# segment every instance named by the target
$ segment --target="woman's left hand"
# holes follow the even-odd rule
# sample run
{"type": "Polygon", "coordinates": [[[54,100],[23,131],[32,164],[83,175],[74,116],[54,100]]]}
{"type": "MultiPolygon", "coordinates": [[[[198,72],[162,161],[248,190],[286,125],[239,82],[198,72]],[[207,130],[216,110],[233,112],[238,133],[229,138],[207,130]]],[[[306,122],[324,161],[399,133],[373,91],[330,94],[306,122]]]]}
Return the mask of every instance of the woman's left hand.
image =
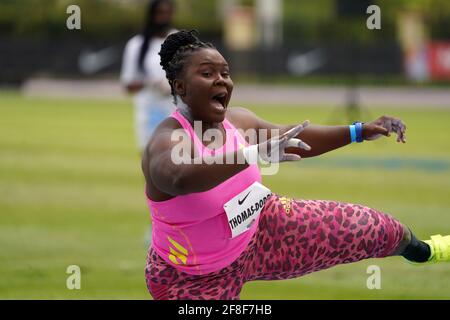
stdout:
{"type": "Polygon", "coordinates": [[[382,135],[389,137],[391,132],[397,133],[397,142],[401,142],[406,143],[406,136],[405,134],[406,130],[406,126],[402,120],[393,117],[387,116],[382,116],[374,121],[368,122],[363,124],[362,135],[364,140],[374,140],[378,139],[382,135]]]}

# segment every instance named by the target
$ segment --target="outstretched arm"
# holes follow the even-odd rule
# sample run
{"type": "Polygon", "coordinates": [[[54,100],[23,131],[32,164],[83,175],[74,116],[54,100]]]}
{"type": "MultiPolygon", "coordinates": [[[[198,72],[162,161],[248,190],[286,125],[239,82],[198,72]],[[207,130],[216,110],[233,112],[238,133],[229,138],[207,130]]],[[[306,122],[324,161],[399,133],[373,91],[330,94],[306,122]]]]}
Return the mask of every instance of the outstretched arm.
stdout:
{"type": "MultiPolygon", "coordinates": [[[[331,126],[309,125],[304,131],[299,134],[298,138],[310,145],[312,149],[309,151],[298,149],[287,150],[290,152],[298,154],[303,157],[313,157],[339,148],[351,143],[350,131],[348,126],[331,126]]],[[[382,116],[377,119],[363,124],[362,129],[362,136],[363,140],[375,140],[383,136],[390,137],[392,131],[397,134],[397,142],[406,143],[406,125],[400,119],[389,116],[382,116]]],[[[294,126],[288,126],[287,129],[289,129],[294,126]]]]}
{"type": "MultiPolygon", "coordinates": [[[[297,154],[304,158],[317,156],[344,146],[351,143],[350,135],[348,126],[332,126],[314,125],[310,125],[297,137],[312,147],[310,151],[295,148],[289,149],[288,152],[297,154]]],[[[281,127],[279,131],[289,130],[292,126],[281,127]]]]}
{"type": "MultiPolygon", "coordinates": [[[[351,143],[350,131],[348,126],[335,126],[315,125],[311,124],[296,137],[310,146],[310,150],[295,148],[288,148],[286,151],[290,153],[294,153],[304,158],[317,156],[322,154],[342,147],[351,143]]],[[[397,133],[397,142],[406,142],[406,137],[405,135],[406,127],[402,120],[388,116],[382,116],[371,122],[364,123],[363,127],[362,134],[364,140],[375,140],[382,136],[390,136],[391,132],[397,133]]],[[[261,119],[249,110],[242,108],[235,108],[233,118],[239,121],[239,119],[247,119],[243,122],[240,122],[244,129],[250,128],[267,129],[270,137],[270,129],[278,129],[280,135],[296,126],[294,125],[284,125],[274,124],[261,119]]]]}
{"type": "Polygon", "coordinates": [[[247,147],[225,153],[209,156],[196,155],[190,137],[181,129],[174,131],[170,129],[160,129],[159,133],[150,141],[142,160],[142,169],[147,180],[152,182],[157,189],[169,195],[179,195],[209,190],[245,169],[251,164],[256,163],[258,159],[271,162],[295,161],[301,159],[298,155],[286,154],[285,150],[290,144],[302,147],[294,137],[305,128],[307,124],[297,126],[281,136],[261,143],[254,147],[247,147]]]}

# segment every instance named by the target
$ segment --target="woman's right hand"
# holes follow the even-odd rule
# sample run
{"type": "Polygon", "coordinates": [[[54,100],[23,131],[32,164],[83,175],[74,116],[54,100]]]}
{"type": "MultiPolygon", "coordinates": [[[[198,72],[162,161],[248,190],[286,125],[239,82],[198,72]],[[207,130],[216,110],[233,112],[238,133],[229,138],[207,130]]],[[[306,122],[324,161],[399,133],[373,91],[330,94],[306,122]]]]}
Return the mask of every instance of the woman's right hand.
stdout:
{"type": "Polygon", "coordinates": [[[255,163],[259,161],[263,163],[276,163],[288,161],[295,161],[302,160],[300,156],[296,154],[286,152],[286,148],[293,147],[304,149],[309,151],[312,148],[300,139],[294,138],[310,124],[308,119],[301,124],[294,127],[280,136],[274,137],[259,144],[245,148],[244,155],[248,163],[255,163]]]}

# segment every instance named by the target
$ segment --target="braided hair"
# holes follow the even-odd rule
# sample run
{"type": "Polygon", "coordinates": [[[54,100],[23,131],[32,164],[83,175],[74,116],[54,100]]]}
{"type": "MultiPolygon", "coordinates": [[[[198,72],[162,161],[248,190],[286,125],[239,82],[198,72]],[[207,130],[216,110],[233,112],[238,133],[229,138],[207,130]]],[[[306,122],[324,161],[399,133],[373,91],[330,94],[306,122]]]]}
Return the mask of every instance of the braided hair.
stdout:
{"type": "Polygon", "coordinates": [[[171,87],[171,92],[174,99],[174,103],[177,104],[177,99],[175,89],[173,83],[175,79],[179,77],[184,68],[187,58],[191,56],[195,52],[201,49],[208,48],[216,48],[210,43],[202,42],[197,36],[198,32],[195,30],[188,31],[182,30],[168,36],[162,45],[159,54],[161,58],[160,64],[166,73],[166,77],[168,80],[171,87]]]}

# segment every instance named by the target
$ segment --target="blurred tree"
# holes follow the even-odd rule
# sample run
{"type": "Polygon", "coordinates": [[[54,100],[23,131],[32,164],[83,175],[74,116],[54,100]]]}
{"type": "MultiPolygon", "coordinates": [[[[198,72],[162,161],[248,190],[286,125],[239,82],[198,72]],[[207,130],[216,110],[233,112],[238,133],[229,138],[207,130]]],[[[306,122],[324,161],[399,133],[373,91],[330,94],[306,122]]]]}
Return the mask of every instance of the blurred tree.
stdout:
{"type": "MultiPolygon", "coordinates": [[[[383,14],[390,20],[396,20],[401,11],[416,11],[421,13],[424,17],[427,23],[430,33],[430,37],[433,39],[450,39],[450,1],[446,0],[398,0],[390,2],[383,7],[383,14]]],[[[382,3],[387,2],[379,0],[378,2],[382,3]]]]}
{"type": "Polygon", "coordinates": [[[206,0],[176,0],[177,8],[175,16],[175,25],[181,29],[197,29],[204,36],[220,36],[222,33],[222,24],[221,19],[216,1],[206,0]]]}
{"type": "MultiPolygon", "coordinates": [[[[51,38],[68,36],[101,39],[128,38],[133,33],[139,32],[147,0],[0,0],[0,34],[5,35],[43,37],[51,38]],[[82,15],[82,27],[80,31],[69,33],[64,24],[67,18],[66,7],[70,4],[80,5],[82,15]]],[[[372,0],[381,7],[382,17],[382,32],[368,31],[365,25],[366,15],[364,11],[361,16],[339,16],[339,0],[283,0],[283,19],[284,38],[288,43],[295,41],[305,43],[329,41],[344,42],[351,32],[353,40],[363,43],[374,43],[396,39],[396,19],[402,10],[415,10],[423,12],[433,39],[450,39],[450,0],[372,0]]],[[[178,9],[175,18],[177,27],[186,29],[197,28],[203,35],[217,37],[222,35],[223,23],[218,7],[218,0],[176,0],[178,9]]],[[[235,0],[239,4],[254,5],[255,0],[235,0]]]]}
{"type": "Polygon", "coordinates": [[[349,0],[345,1],[339,0],[317,0],[313,1],[303,0],[284,0],[284,36],[286,40],[307,43],[329,41],[341,42],[347,41],[350,33],[352,41],[368,44],[389,41],[396,41],[396,23],[400,12],[406,10],[415,10],[423,12],[433,39],[450,39],[450,1],[446,0],[398,0],[394,1],[384,0],[376,0],[370,1],[381,7],[382,21],[382,32],[371,31],[367,30],[365,22],[368,16],[365,11],[368,1],[349,0]],[[348,6],[353,2],[358,2],[358,6],[348,6]],[[352,14],[341,14],[345,11],[352,14]]]}
{"type": "Polygon", "coordinates": [[[114,38],[127,35],[136,30],[140,20],[141,11],[139,6],[133,5],[124,6],[117,2],[113,2],[104,0],[75,0],[71,1],[63,0],[23,0],[19,1],[7,0],[0,1],[0,25],[2,26],[0,34],[7,34],[15,36],[52,37],[51,38],[62,36],[73,36],[103,38],[114,38]],[[82,28],[80,31],[68,33],[66,26],[66,20],[68,16],[66,9],[69,4],[79,5],[81,9],[81,18],[82,28]]]}

